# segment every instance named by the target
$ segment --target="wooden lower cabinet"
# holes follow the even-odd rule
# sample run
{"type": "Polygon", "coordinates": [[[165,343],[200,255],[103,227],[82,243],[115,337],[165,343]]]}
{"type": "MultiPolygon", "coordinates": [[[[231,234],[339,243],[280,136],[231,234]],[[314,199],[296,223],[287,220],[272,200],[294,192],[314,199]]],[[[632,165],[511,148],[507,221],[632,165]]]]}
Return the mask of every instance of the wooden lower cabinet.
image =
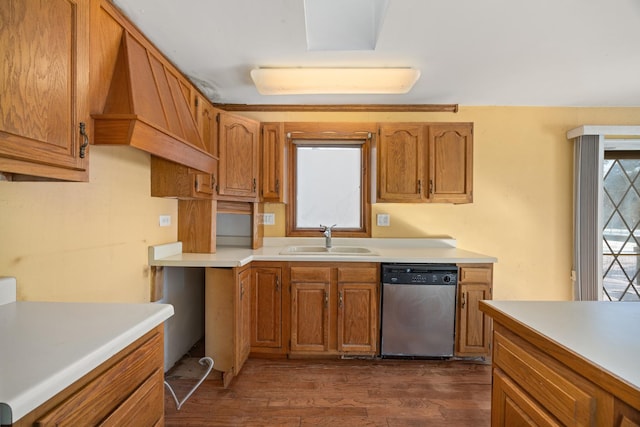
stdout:
{"type": "MultiPolygon", "coordinates": [[[[492,426],[608,426],[631,427],[640,425],[640,411],[624,403],[614,396],[556,359],[542,347],[535,346],[498,323],[494,331],[492,405],[492,426]]],[[[537,341],[543,347],[544,341],[537,341]]]]}
{"type": "Polygon", "coordinates": [[[493,264],[459,264],[459,278],[456,313],[456,326],[455,355],[459,357],[472,357],[476,356],[485,357],[490,357],[491,329],[491,318],[479,310],[479,300],[492,300],[492,278],[493,264]]]}
{"type": "Polygon", "coordinates": [[[278,354],[283,353],[287,350],[283,345],[283,266],[279,263],[253,263],[251,270],[251,353],[273,353],[278,354]]]}
{"type": "Polygon", "coordinates": [[[379,270],[378,264],[372,263],[353,265],[344,264],[306,263],[296,263],[289,268],[291,300],[290,355],[357,355],[374,356],[378,350],[379,312],[378,308],[379,270]]]}
{"type": "Polygon", "coordinates": [[[205,355],[211,357],[214,361],[214,369],[222,373],[224,386],[228,387],[233,377],[239,373],[250,352],[251,342],[251,267],[247,266],[232,268],[207,268],[205,275],[205,355]]]}
{"type": "Polygon", "coordinates": [[[13,424],[13,426],[77,426],[90,425],[113,426],[159,426],[164,424],[164,362],[163,325],[160,325],[48,401],[13,424]]]}

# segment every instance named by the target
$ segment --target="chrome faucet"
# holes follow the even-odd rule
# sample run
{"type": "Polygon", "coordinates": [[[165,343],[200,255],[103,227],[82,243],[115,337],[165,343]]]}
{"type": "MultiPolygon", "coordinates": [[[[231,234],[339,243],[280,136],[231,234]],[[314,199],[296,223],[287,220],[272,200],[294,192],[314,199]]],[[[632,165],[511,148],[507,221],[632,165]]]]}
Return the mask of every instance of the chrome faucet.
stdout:
{"type": "Polygon", "coordinates": [[[320,226],[322,230],[322,232],[325,237],[325,247],[328,249],[332,247],[332,231],[334,227],[336,227],[337,223],[331,226],[327,226],[320,224],[320,226]]]}

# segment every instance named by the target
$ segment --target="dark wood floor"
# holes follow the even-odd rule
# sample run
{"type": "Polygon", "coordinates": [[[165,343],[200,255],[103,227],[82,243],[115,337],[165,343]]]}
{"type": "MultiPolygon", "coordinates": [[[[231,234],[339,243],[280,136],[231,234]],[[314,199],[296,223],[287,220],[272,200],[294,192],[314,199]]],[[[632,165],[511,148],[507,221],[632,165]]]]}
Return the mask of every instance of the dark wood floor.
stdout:
{"type": "MultiPolygon", "coordinates": [[[[230,387],[225,390],[218,379],[206,380],[178,412],[170,393],[165,393],[166,426],[383,426],[391,427],[424,426],[490,426],[490,365],[485,362],[405,360],[275,360],[250,358],[246,363],[240,375],[234,379],[230,387]]],[[[170,382],[180,400],[197,380],[173,378],[170,382]]]]}

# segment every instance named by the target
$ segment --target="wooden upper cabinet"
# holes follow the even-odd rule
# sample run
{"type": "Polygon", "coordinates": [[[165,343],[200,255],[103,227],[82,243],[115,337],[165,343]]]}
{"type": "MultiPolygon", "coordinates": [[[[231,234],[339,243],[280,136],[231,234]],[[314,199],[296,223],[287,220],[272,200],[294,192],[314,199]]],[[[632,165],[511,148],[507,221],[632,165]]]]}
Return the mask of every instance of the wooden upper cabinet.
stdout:
{"type": "Polygon", "coordinates": [[[459,203],[471,203],[473,199],[472,188],[473,138],[473,124],[453,123],[451,124],[433,124],[428,127],[429,141],[429,199],[434,202],[459,203]]]}
{"type": "Polygon", "coordinates": [[[180,164],[152,155],[151,158],[151,179],[150,194],[154,197],[163,197],[183,199],[211,199],[215,197],[216,179],[217,173],[207,174],[180,164]]]}
{"type": "Polygon", "coordinates": [[[261,196],[263,201],[269,202],[286,203],[285,188],[285,148],[284,123],[262,123],[261,128],[262,149],[261,164],[261,196]]]}
{"type": "Polygon", "coordinates": [[[380,125],[378,149],[378,202],[426,202],[449,203],[472,203],[473,123],[444,123],[440,124],[418,123],[380,125]]]}
{"type": "Polygon", "coordinates": [[[378,149],[378,200],[382,202],[419,202],[425,199],[423,191],[425,174],[424,167],[424,159],[423,124],[385,124],[380,126],[378,149]]]}
{"type": "Polygon", "coordinates": [[[90,122],[88,101],[89,69],[89,0],[5,1],[0,1],[0,53],[2,58],[0,92],[0,171],[10,173],[64,180],[79,181],[88,181],[88,147],[81,148],[87,140],[81,134],[80,123],[84,124],[85,133],[89,133],[90,122]]]}
{"type": "Polygon", "coordinates": [[[155,156],[151,156],[151,196],[158,197],[166,197],[184,199],[211,199],[216,197],[218,182],[218,124],[215,116],[219,110],[215,109],[203,96],[199,94],[193,86],[181,83],[182,90],[185,98],[189,100],[189,107],[206,151],[216,158],[212,173],[207,173],[155,156]]]}
{"type": "Polygon", "coordinates": [[[219,157],[220,155],[218,193],[221,199],[244,201],[258,201],[259,175],[259,123],[250,119],[226,113],[219,113],[219,157]]]}

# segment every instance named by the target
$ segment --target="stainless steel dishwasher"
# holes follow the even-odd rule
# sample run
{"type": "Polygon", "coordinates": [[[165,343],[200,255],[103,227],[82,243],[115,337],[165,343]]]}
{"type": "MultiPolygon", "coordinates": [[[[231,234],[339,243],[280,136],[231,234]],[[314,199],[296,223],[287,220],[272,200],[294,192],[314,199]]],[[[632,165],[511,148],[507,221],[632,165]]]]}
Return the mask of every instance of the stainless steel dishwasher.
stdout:
{"type": "Polygon", "coordinates": [[[382,264],[382,274],[381,357],[389,357],[444,358],[453,356],[455,328],[455,305],[458,276],[458,266],[447,264],[382,264]]]}

